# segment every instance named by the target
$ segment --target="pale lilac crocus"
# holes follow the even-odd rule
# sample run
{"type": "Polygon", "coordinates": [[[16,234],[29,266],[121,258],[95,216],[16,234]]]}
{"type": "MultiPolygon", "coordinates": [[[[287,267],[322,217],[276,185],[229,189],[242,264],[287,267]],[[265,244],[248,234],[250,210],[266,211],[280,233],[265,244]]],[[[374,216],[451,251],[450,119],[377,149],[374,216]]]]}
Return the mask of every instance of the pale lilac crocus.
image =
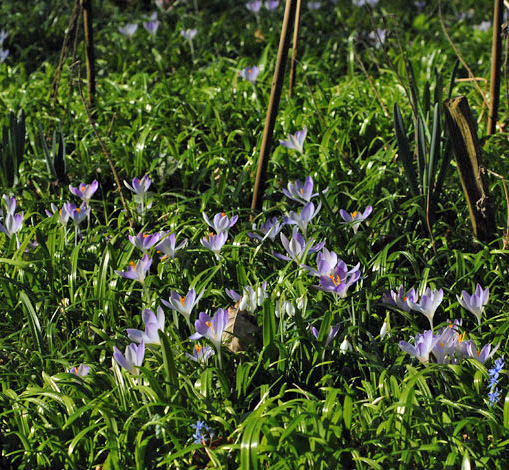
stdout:
{"type": "Polygon", "coordinates": [[[146,252],[151,248],[157,243],[158,243],[161,237],[161,233],[156,233],[151,235],[141,232],[134,237],[131,235],[128,236],[129,241],[137,248],[144,252],[146,252]]]}
{"type": "Polygon", "coordinates": [[[124,180],[124,185],[130,190],[134,193],[141,198],[144,198],[150,187],[152,181],[148,175],[144,175],[140,180],[136,177],[132,179],[132,186],[124,180]]]}
{"type": "Polygon", "coordinates": [[[143,23],[144,28],[145,28],[154,38],[160,25],[160,21],[157,18],[157,12],[153,12],[151,16],[149,20],[149,21],[143,23]]]}
{"type": "Polygon", "coordinates": [[[352,0],[353,5],[359,7],[361,7],[365,5],[368,5],[372,7],[376,6],[378,4],[379,0],[352,0]]]}
{"type": "Polygon", "coordinates": [[[5,40],[9,35],[9,34],[5,29],[1,29],[0,32],[0,46],[2,46],[5,40]]]}
{"type": "Polygon", "coordinates": [[[4,218],[3,223],[4,224],[0,223],[0,230],[6,234],[9,239],[18,232],[21,228],[24,216],[24,212],[13,214],[8,212],[4,218]]]}
{"type": "Polygon", "coordinates": [[[313,239],[306,241],[302,235],[298,231],[296,227],[292,234],[292,238],[289,240],[281,231],[280,236],[282,244],[288,255],[273,253],[277,258],[288,261],[301,258],[305,252],[312,253],[319,251],[325,246],[325,242],[320,242],[315,245],[313,239]]]}
{"type": "Polygon", "coordinates": [[[301,210],[299,213],[292,211],[291,210],[288,216],[284,217],[283,222],[285,224],[293,225],[297,225],[300,229],[305,237],[307,233],[307,228],[310,221],[317,215],[320,210],[322,205],[321,200],[316,208],[312,202],[307,203],[301,210]]]}
{"type": "Polygon", "coordinates": [[[351,286],[361,278],[360,262],[349,271],[345,262],[340,259],[332,274],[328,275],[320,276],[319,281],[319,285],[315,286],[318,289],[333,293],[337,295],[341,298],[345,298],[349,287],[351,286]]]}
{"type": "Polygon", "coordinates": [[[171,292],[170,297],[168,301],[162,299],[161,301],[165,306],[182,314],[191,329],[191,325],[190,316],[193,309],[197,304],[205,292],[205,288],[197,295],[194,288],[190,289],[186,296],[182,296],[174,291],[171,292]]]}
{"type": "Polygon", "coordinates": [[[121,26],[117,29],[122,35],[126,36],[130,39],[131,39],[137,30],[138,26],[138,24],[134,23],[132,24],[126,24],[125,26],[121,26]]]}
{"type": "Polygon", "coordinates": [[[429,321],[432,331],[433,329],[433,318],[436,311],[443,299],[443,289],[435,290],[432,291],[428,286],[421,298],[419,302],[413,302],[409,299],[407,299],[408,306],[413,310],[421,312],[429,321]]]}
{"type": "Polygon", "coordinates": [[[80,183],[77,188],[69,184],[69,189],[71,193],[78,197],[88,205],[92,197],[97,190],[99,184],[97,180],[94,180],[91,184],[80,183]]]}
{"type": "MultiPolygon", "coordinates": [[[[326,347],[332,342],[337,335],[339,331],[340,325],[338,324],[339,325],[331,326],[324,345],[326,347]]],[[[310,330],[314,337],[318,340],[319,334],[319,332],[316,327],[312,326],[310,330]]]]}
{"type": "Polygon", "coordinates": [[[339,223],[351,223],[355,234],[356,233],[362,221],[364,221],[371,214],[372,210],[372,206],[367,206],[364,212],[354,211],[350,213],[342,209],[340,210],[340,214],[344,221],[339,223]]]}
{"type": "Polygon", "coordinates": [[[146,278],[147,273],[149,270],[152,263],[152,259],[146,253],[142,258],[135,263],[132,260],[129,264],[129,266],[126,271],[122,272],[122,271],[115,270],[115,273],[125,278],[138,281],[143,285],[146,278]]]}
{"type": "Polygon", "coordinates": [[[483,364],[496,353],[500,345],[500,343],[494,347],[489,343],[484,346],[479,352],[475,344],[472,340],[467,346],[467,351],[468,357],[473,358],[477,360],[482,364],[483,364]]]}
{"type": "Polygon", "coordinates": [[[78,366],[73,367],[67,371],[72,374],[73,374],[78,377],[83,377],[88,375],[90,370],[90,367],[86,365],[82,364],[78,366]]]}
{"type": "Polygon", "coordinates": [[[219,234],[227,231],[238,221],[238,216],[236,215],[229,219],[227,215],[223,212],[215,214],[214,218],[212,223],[204,211],[202,214],[204,219],[207,224],[211,227],[219,234]]]}
{"type": "Polygon", "coordinates": [[[269,11],[274,11],[279,5],[279,0],[266,0],[264,3],[265,8],[269,11]]]}
{"type": "Polygon", "coordinates": [[[142,312],[142,320],[145,326],[145,330],[143,331],[135,329],[127,329],[126,332],[131,340],[137,343],[143,342],[145,345],[149,344],[160,345],[159,330],[164,332],[165,315],[163,309],[159,306],[157,309],[157,316],[151,309],[144,309],[142,312]]]}
{"type": "Polygon", "coordinates": [[[142,365],[144,357],[145,351],[145,345],[143,341],[139,345],[132,343],[126,347],[125,355],[114,345],[114,352],[113,356],[117,363],[122,367],[127,370],[134,375],[139,375],[138,367],[142,365]]]}
{"type": "Polygon", "coordinates": [[[215,234],[211,232],[204,237],[200,240],[201,244],[206,248],[210,250],[219,258],[219,254],[222,248],[226,242],[228,237],[228,232],[223,232],[215,234]]]}
{"type": "MultiPolygon", "coordinates": [[[[293,183],[289,182],[287,185],[287,189],[283,188],[284,195],[291,199],[304,205],[310,202],[311,198],[319,195],[319,192],[313,193],[313,188],[314,184],[313,180],[311,176],[307,176],[303,184],[300,180],[297,180],[293,183]]],[[[322,195],[327,192],[328,188],[322,191],[322,195]]]]}
{"type": "Polygon", "coordinates": [[[181,30],[180,35],[186,39],[186,40],[191,41],[193,40],[197,33],[197,29],[194,28],[192,29],[181,30]]]}
{"type": "Polygon", "coordinates": [[[156,247],[158,253],[163,253],[163,256],[159,259],[163,260],[169,257],[169,258],[174,259],[177,251],[187,246],[188,240],[186,237],[181,243],[176,246],[176,237],[174,233],[165,232],[161,234],[162,239],[156,247]]]}
{"type": "Polygon", "coordinates": [[[90,212],[90,208],[85,201],[78,207],[72,203],[67,203],[63,206],[65,206],[65,210],[69,215],[70,219],[72,220],[76,227],[77,227],[89,216],[90,212]]]}
{"type": "Polygon", "coordinates": [[[383,296],[382,301],[389,304],[397,307],[405,312],[409,312],[411,309],[407,302],[408,299],[411,302],[416,303],[418,299],[417,295],[414,288],[413,288],[406,292],[404,287],[402,284],[399,288],[397,293],[391,290],[389,294],[383,296]]]}
{"type": "Polygon", "coordinates": [[[219,308],[212,318],[207,314],[203,312],[199,313],[199,318],[195,323],[196,332],[188,338],[194,341],[203,337],[210,339],[219,354],[221,350],[222,335],[224,330],[225,329],[229,319],[228,313],[225,309],[219,308]]]}
{"type": "Polygon", "coordinates": [[[338,263],[338,258],[335,252],[330,251],[326,248],[322,248],[324,249],[318,253],[317,258],[317,269],[312,268],[308,266],[304,265],[300,266],[314,276],[329,276],[333,274],[334,270],[338,263]]]}
{"type": "Polygon", "coordinates": [[[475,315],[478,321],[479,325],[481,324],[481,318],[484,306],[488,302],[489,298],[489,288],[483,289],[480,284],[477,284],[475,292],[471,296],[467,291],[462,291],[462,297],[457,296],[460,305],[475,315]]]}
{"type": "Polygon", "coordinates": [[[256,66],[250,66],[246,67],[239,72],[239,74],[243,79],[248,81],[252,83],[253,84],[255,83],[259,74],[259,67],[255,65],[256,66]]]}
{"type": "Polygon", "coordinates": [[[10,50],[8,49],[4,49],[0,47],[0,64],[4,62],[6,60],[10,53],[10,50]]]}
{"type": "Polygon", "coordinates": [[[405,341],[400,341],[399,346],[402,350],[411,355],[417,358],[421,363],[426,364],[429,362],[429,355],[435,346],[438,341],[438,337],[434,337],[432,330],[427,330],[422,333],[415,336],[414,345],[411,344],[405,341]]]}
{"type": "Polygon", "coordinates": [[[288,134],[288,140],[280,140],[280,145],[281,145],[290,149],[296,149],[299,153],[303,154],[303,146],[307,133],[307,127],[305,126],[301,131],[298,131],[294,134],[288,134]]]}
{"type": "Polygon", "coordinates": [[[312,11],[317,10],[321,8],[321,2],[319,1],[308,1],[307,4],[308,9],[312,11]]]}
{"type": "Polygon", "coordinates": [[[474,29],[478,30],[479,31],[484,32],[488,31],[491,27],[491,21],[487,20],[486,21],[482,21],[480,24],[476,25],[474,25],[474,29]]]}
{"type": "Polygon", "coordinates": [[[456,357],[455,353],[462,349],[457,347],[462,343],[465,334],[458,334],[458,327],[461,326],[461,320],[454,320],[454,322],[450,322],[448,326],[441,329],[435,337],[438,340],[433,349],[433,355],[437,363],[443,364],[446,363],[456,363],[456,357]]]}
{"type": "Polygon", "coordinates": [[[279,222],[277,217],[269,218],[265,223],[261,223],[259,227],[255,224],[252,225],[252,229],[256,231],[261,232],[261,235],[257,233],[252,232],[248,232],[247,235],[260,241],[264,241],[267,237],[274,241],[276,237],[280,232],[283,226],[284,225],[279,222]]]}
{"type": "Polygon", "coordinates": [[[52,217],[56,214],[58,214],[58,220],[61,225],[66,226],[69,219],[69,213],[68,213],[66,208],[66,204],[64,204],[62,208],[58,210],[58,207],[54,204],[52,202],[50,206],[51,210],[45,210],[45,212],[48,217],[52,217]]]}
{"type": "Polygon", "coordinates": [[[245,6],[248,10],[255,14],[258,14],[260,10],[262,5],[262,1],[260,0],[253,0],[246,3],[245,6]]]}
{"type": "Polygon", "coordinates": [[[214,349],[208,345],[203,346],[197,343],[193,348],[192,354],[186,353],[187,357],[199,363],[206,364],[211,356],[212,357],[215,353],[214,349]]]}
{"type": "MultiPolygon", "coordinates": [[[[14,214],[16,210],[16,205],[17,205],[15,197],[10,197],[4,194],[2,198],[6,207],[6,209],[7,213],[14,214]]],[[[1,208],[0,210],[0,215],[2,215],[1,208]]]]}

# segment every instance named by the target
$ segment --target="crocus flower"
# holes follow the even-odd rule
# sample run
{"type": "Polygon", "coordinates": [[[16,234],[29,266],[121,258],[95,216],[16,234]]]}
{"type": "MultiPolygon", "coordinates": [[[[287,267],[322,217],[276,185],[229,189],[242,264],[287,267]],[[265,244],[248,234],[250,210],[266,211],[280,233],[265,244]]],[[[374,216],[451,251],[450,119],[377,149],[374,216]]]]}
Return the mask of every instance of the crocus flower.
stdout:
{"type": "Polygon", "coordinates": [[[185,29],[187,30],[182,30],[180,33],[186,40],[191,41],[193,40],[197,33],[197,29],[185,29]]]}
{"type": "Polygon", "coordinates": [[[320,276],[319,281],[318,289],[333,293],[342,298],[346,297],[348,288],[361,278],[360,265],[359,263],[350,270],[349,270],[344,262],[340,259],[332,274],[328,275],[320,276]]]}
{"type": "Polygon", "coordinates": [[[473,358],[477,360],[482,364],[483,364],[491,357],[495,354],[499,347],[500,343],[495,346],[492,349],[492,345],[488,342],[479,352],[474,342],[470,341],[467,346],[467,353],[468,357],[473,358]]]}
{"type": "Polygon", "coordinates": [[[130,372],[134,375],[139,375],[139,370],[136,368],[141,366],[143,362],[145,351],[145,345],[143,341],[139,345],[132,343],[126,347],[125,356],[120,351],[115,345],[114,348],[114,352],[113,356],[119,365],[130,372]]]}
{"type": "Polygon", "coordinates": [[[378,48],[385,43],[386,38],[387,34],[387,30],[378,28],[376,31],[371,31],[367,37],[375,43],[375,47],[378,48]]]}
{"type": "Polygon", "coordinates": [[[152,258],[149,258],[146,253],[137,263],[130,261],[129,266],[125,272],[115,270],[115,273],[125,278],[139,281],[140,283],[144,284],[145,279],[148,272],[152,263],[152,258]]]}
{"type": "Polygon", "coordinates": [[[299,153],[303,154],[303,144],[307,134],[307,127],[305,126],[301,131],[297,131],[294,135],[290,134],[288,136],[288,140],[280,140],[280,145],[284,146],[290,149],[296,149],[299,153]]]}
{"type": "Polygon", "coordinates": [[[238,220],[238,216],[236,215],[229,219],[227,215],[223,212],[216,214],[213,219],[212,223],[204,211],[202,214],[204,219],[208,225],[212,227],[218,234],[228,231],[238,220]]]}
{"type": "Polygon", "coordinates": [[[430,323],[431,329],[433,329],[433,318],[436,310],[442,301],[443,299],[443,290],[441,289],[432,291],[428,286],[421,298],[420,302],[413,302],[407,298],[407,303],[412,310],[415,310],[420,312],[427,317],[430,323]]]}
{"type": "MultiPolygon", "coordinates": [[[[2,198],[6,207],[6,212],[12,214],[14,214],[16,209],[16,201],[15,197],[10,197],[4,194],[2,198]]],[[[0,214],[1,216],[1,211],[0,214]]]]}
{"type": "Polygon", "coordinates": [[[6,60],[10,53],[10,50],[8,49],[4,49],[0,48],[0,63],[2,63],[6,60]]]}
{"type": "Polygon", "coordinates": [[[124,179],[124,185],[139,197],[144,198],[151,184],[151,180],[148,175],[144,175],[141,180],[136,177],[132,179],[132,185],[129,185],[124,179]]]}
{"type": "Polygon", "coordinates": [[[442,329],[439,332],[435,337],[437,341],[432,351],[437,363],[443,364],[446,363],[455,363],[457,354],[454,353],[458,352],[461,353],[458,349],[458,345],[464,340],[464,334],[460,335],[457,330],[460,325],[461,327],[461,321],[455,320],[454,322],[449,324],[449,326],[442,329]]]}
{"type": "Polygon", "coordinates": [[[274,11],[279,5],[279,0],[266,0],[264,3],[265,8],[270,11],[274,11]]]}
{"type": "Polygon", "coordinates": [[[83,364],[78,365],[80,366],[76,366],[68,370],[68,372],[73,374],[79,377],[83,377],[88,375],[89,373],[90,367],[83,364]]]}
{"type": "Polygon", "coordinates": [[[429,355],[435,346],[438,341],[438,338],[434,336],[431,330],[427,330],[421,334],[417,334],[414,341],[415,345],[412,345],[405,341],[400,341],[399,346],[402,350],[411,355],[416,357],[419,361],[426,365],[429,361],[429,355]]]}
{"type": "Polygon", "coordinates": [[[199,314],[199,318],[195,323],[196,332],[188,338],[195,341],[196,340],[205,337],[211,340],[217,351],[220,351],[223,332],[228,322],[229,318],[228,312],[224,309],[219,308],[212,319],[208,314],[202,312],[199,314]]]}
{"type": "Polygon", "coordinates": [[[317,1],[310,1],[306,3],[309,10],[318,10],[321,6],[321,2],[317,1]]]}
{"type": "Polygon", "coordinates": [[[150,344],[160,345],[160,340],[158,332],[159,330],[164,331],[165,316],[162,307],[157,307],[157,317],[152,310],[146,309],[142,310],[142,319],[146,329],[143,331],[135,329],[128,329],[126,330],[129,337],[132,341],[139,343],[143,342],[145,345],[150,344]]]}
{"type": "Polygon", "coordinates": [[[252,0],[245,4],[246,8],[250,11],[256,14],[260,11],[262,3],[262,1],[260,0],[252,0]]]}
{"type": "Polygon", "coordinates": [[[85,201],[78,207],[72,203],[68,203],[64,204],[65,209],[69,215],[69,216],[73,221],[76,227],[80,225],[82,221],[88,217],[90,213],[90,208],[85,201]]]}
{"type": "Polygon", "coordinates": [[[378,4],[379,0],[352,0],[353,5],[359,7],[361,7],[365,5],[369,5],[372,7],[376,6],[378,4]]]}
{"type": "Polygon", "coordinates": [[[144,28],[154,37],[156,35],[160,22],[157,18],[157,14],[155,11],[151,16],[149,21],[143,23],[144,28]]]}
{"type": "Polygon", "coordinates": [[[484,305],[488,302],[489,298],[489,288],[483,289],[480,284],[477,284],[474,294],[470,295],[466,291],[462,291],[462,297],[457,296],[460,305],[475,315],[478,321],[479,325],[481,324],[481,318],[484,305]]]}
{"type": "Polygon", "coordinates": [[[364,212],[352,211],[354,212],[349,213],[342,209],[340,211],[341,216],[345,222],[339,222],[342,223],[352,223],[352,227],[355,234],[359,227],[361,222],[365,220],[372,212],[372,206],[367,206],[364,212]]]}
{"type": "Polygon", "coordinates": [[[205,425],[205,423],[201,421],[197,421],[197,423],[191,425],[195,430],[194,435],[193,433],[194,442],[199,444],[206,445],[207,441],[212,441],[214,434],[209,426],[205,425]]]}
{"type": "Polygon", "coordinates": [[[162,239],[156,247],[157,251],[164,254],[160,259],[162,260],[168,258],[174,259],[177,251],[185,247],[188,242],[187,238],[182,241],[179,245],[175,246],[176,242],[176,236],[172,233],[167,232],[161,234],[162,239]]]}
{"type": "MultiPolygon", "coordinates": [[[[338,324],[339,325],[332,326],[331,325],[330,330],[325,342],[325,347],[327,347],[334,339],[339,331],[340,325],[338,324]]],[[[318,341],[319,331],[314,327],[315,326],[311,327],[311,332],[318,341]]]]}
{"type": "Polygon", "coordinates": [[[474,29],[484,32],[489,30],[491,26],[491,21],[487,20],[488,21],[483,21],[479,24],[478,25],[474,25],[474,29]]]}
{"type": "Polygon", "coordinates": [[[299,213],[292,211],[291,210],[288,216],[284,217],[283,222],[285,224],[293,225],[294,224],[298,226],[302,232],[305,237],[307,232],[307,227],[310,221],[317,215],[320,210],[322,205],[321,200],[315,210],[315,205],[311,202],[307,203],[301,210],[299,213]]]}
{"type": "MultiPolygon", "coordinates": [[[[300,203],[305,204],[309,203],[311,199],[320,194],[317,192],[313,194],[313,185],[314,185],[312,177],[308,176],[305,180],[304,185],[300,180],[296,180],[295,183],[287,183],[287,189],[282,188],[284,195],[293,200],[300,203]]],[[[322,191],[322,195],[327,192],[328,188],[322,191]]]]}
{"type": "Polygon", "coordinates": [[[2,46],[5,40],[9,35],[9,34],[5,29],[1,29],[0,32],[0,46],[2,46]]]}
{"type": "Polygon", "coordinates": [[[211,356],[215,354],[214,350],[211,346],[205,345],[207,346],[203,346],[196,344],[193,348],[192,355],[187,353],[186,354],[187,357],[197,362],[206,364],[211,356]]]}
{"type": "Polygon", "coordinates": [[[267,237],[274,241],[276,236],[279,234],[283,226],[279,221],[277,217],[272,217],[274,218],[269,219],[264,223],[262,223],[258,228],[256,224],[252,224],[252,229],[262,233],[261,234],[250,232],[246,233],[250,237],[262,241],[267,237]]]}
{"type": "Polygon", "coordinates": [[[69,189],[71,193],[78,197],[88,205],[92,197],[98,188],[98,181],[94,180],[91,184],[80,183],[79,187],[74,187],[71,185],[69,185],[69,189]]]}
{"type": "Polygon", "coordinates": [[[338,258],[335,252],[329,250],[323,247],[323,250],[317,254],[317,269],[315,269],[305,265],[300,266],[312,274],[319,277],[322,276],[329,276],[334,273],[334,269],[338,263],[338,258]]]}
{"type": "Polygon", "coordinates": [[[132,38],[136,31],[138,27],[138,24],[134,23],[135,24],[127,24],[124,26],[120,26],[118,29],[120,33],[126,36],[130,39],[132,38]]]}
{"type": "Polygon", "coordinates": [[[319,251],[325,246],[325,242],[321,242],[315,245],[313,238],[307,242],[302,235],[298,231],[296,227],[293,231],[291,241],[281,232],[280,236],[282,244],[288,254],[288,256],[282,254],[274,253],[277,258],[288,261],[295,259],[299,259],[305,252],[312,253],[319,251]]]}
{"type": "Polygon", "coordinates": [[[24,212],[13,214],[9,212],[4,218],[4,224],[0,223],[0,230],[6,234],[9,239],[20,230],[23,220],[24,216],[24,212]]]}
{"type": "Polygon", "coordinates": [[[249,81],[253,84],[255,83],[259,74],[259,67],[255,65],[255,66],[250,67],[246,67],[239,72],[239,75],[245,80],[249,81]]]}
{"type": "Polygon", "coordinates": [[[51,204],[51,211],[47,210],[45,210],[46,214],[48,217],[52,217],[56,214],[58,214],[58,221],[64,226],[68,223],[69,215],[66,208],[66,204],[65,203],[61,209],[60,209],[52,203],[51,204]]]}
{"type": "Polygon", "coordinates": [[[208,249],[215,253],[216,257],[220,257],[219,256],[220,251],[226,242],[228,236],[228,232],[217,233],[219,234],[210,233],[200,240],[200,241],[203,246],[208,249]]]}
{"type": "Polygon", "coordinates": [[[202,290],[198,296],[195,290],[193,287],[184,297],[180,296],[177,292],[173,291],[171,292],[170,297],[168,301],[162,300],[163,305],[181,313],[185,318],[187,323],[191,328],[190,317],[191,313],[193,309],[198,302],[204,294],[205,289],[202,290]]]}
{"type": "Polygon", "coordinates": [[[129,241],[137,248],[145,252],[146,252],[157,243],[158,243],[161,237],[161,233],[156,233],[151,235],[141,232],[134,237],[131,235],[128,236],[129,241]]]}
{"type": "Polygon", "coordinates": [[[400,309],[408,313],[411,309],[406,300],[413,302],[417,302],[418,297],[413,288],[405,293],[405,289],[403,285],[401,285],[397,293],[391,290],[389,294],[382,297],[382,301],[391,305],[396,306],[400,309]]]}

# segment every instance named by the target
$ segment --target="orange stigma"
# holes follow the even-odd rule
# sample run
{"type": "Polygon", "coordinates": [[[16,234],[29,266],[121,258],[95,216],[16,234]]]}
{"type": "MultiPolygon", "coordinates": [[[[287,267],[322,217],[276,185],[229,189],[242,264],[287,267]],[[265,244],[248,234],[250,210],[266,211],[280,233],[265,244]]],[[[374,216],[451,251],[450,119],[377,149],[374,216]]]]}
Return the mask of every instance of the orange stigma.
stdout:
{"type": "Polygon", "coordinates": [[[137,266],[135,265],[137,264],[132,261],[130,261],[129,264],[134,271],[136,272],[137,266]]]}
{"type": "Polygon", "coordinates": [[[358,212],[359,211],[355,211],[350,214],[352,218],[355,218],[358,212]]]}
{"type": "Polygon", "coordinates": [[[332,275],[329,276],[333,282],[336,287],[341,284],[341,280],[339,275],[334,276],[332,275]]]}
{"type": "Polygon", "coordinates": [[[215,334],[215,333],[212,323],[209,321],[207,321],[206,324],[213,333],[215,334]]]}
{"type": "Polygon", "coordinates": [[[184,297],[180,297],[180,301],[183,307],[184,307],[185,302],[186,298],[185,295],[184,297]]]}

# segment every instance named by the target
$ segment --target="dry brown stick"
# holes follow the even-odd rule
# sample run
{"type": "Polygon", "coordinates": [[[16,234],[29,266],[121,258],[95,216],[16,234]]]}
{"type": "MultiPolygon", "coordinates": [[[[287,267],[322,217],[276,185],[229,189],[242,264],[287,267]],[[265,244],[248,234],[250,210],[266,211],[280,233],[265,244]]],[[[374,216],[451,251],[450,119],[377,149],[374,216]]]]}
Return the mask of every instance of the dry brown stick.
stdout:
{"type": "Polygon", "coordinates": [[[265,187],[265,182],[272,137],[276,119],[283,85],[290,40],[291,24],[295,16],[296,4],[296,0],[286,0],[286,4],[281,33],[269,104],[268,106],[259,157],[251,207],[251,218],[256,210],[261,210],[263,202],[263,195],[265,187]]]}
{"type": "Polygon", "coordinates": [[[86,58],[87,80],[88,102],[89,106],[93,106],[95,99],[96,84],[95,77],[95,57],[93,33],[93,26],[92,22],[93,18],[92,7],[92,0],[81,0],[81,4],[83,12],[84,27],[86,58]]]}
{"type": "Polygon", "coordinates": [[[293,38],[292,53],[290,73],[289,84],[289,96],[292,96],[296,75],[296,68],[298,45],[298,39],[300,20],[301,0],[297,0],[294,24],[294,31],[293,38]]]}
{"type": "Polygon", "coordinates": [[[84,97],[81,82],[81,64],[82,63],[78,62],[78,88],[80,97],[86,112],[89,123],[90,124],[103,152],[106,157],[112,171],[117,187],[121,200],[122,204],[127,215],[130,227],[133,227],[133,223],[131,215],[126,203],[125,199],[123,195],[122,188],[119,177],[108,150],[103,141],[98,131],[95,123],[93,119],[86,101],[84,97]]]}
{"type": "Polygon", "coordinates": [[[475,76],[472,71],[468,65],[462,57],[458,49],[452,40],[446,28],[443,18],[441,4],[441,0],[439,0],[439,17],[442,28],[447,39],[454,51],[458,59],[462,64],[464,66],[478,91],[481,96],[485,106],[488,107],[487,98],[475,79],[475,76]]]}
{"type": "Polygon", "coordinates": [[[490,97],[491,99],[489,108],[487,135],[493,135],[496,131],[496,127],[498,112],[500,93],[501,56],[502,43],[501,42],[501,31],[503,16],[503,8],[504,10],[503,0],[494,0],[493,34],[492,54],[492,58],[490,76],[490,97]]]}

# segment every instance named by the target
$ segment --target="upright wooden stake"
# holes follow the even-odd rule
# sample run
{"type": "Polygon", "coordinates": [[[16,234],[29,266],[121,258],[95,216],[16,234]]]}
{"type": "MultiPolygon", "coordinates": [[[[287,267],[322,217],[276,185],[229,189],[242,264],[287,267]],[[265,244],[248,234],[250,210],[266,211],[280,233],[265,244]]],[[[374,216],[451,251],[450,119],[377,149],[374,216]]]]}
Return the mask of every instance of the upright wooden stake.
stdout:
{"type": "Polygon", "coordinates": [[[94,104],[96,87],[95,78],[95,58],[92,21],[93,17],[92,12],[92,0],[81,0],[82,10],[83,8],[84,30],[85,36],[86,58],[87,83],[88,99],[88,103],[91,107],[94,104]]]}
{"type": "Polygon", "coordinates": [[[504,4],[503,0],[494,0],[494,7],[493,28],[492,59],[490,77],[490,100],[487,135],[491,135],[495,133],[498,114],[500,87],[501,63],[501,55],[502,45],[501,30],[503,18],[504,4]]]}
{"type": "Polygon", "coordinates": [[[297,0],[286,0],[286,4],[278,51],[277,59],[273,79],[271,93],[266,117],[259,158],[251,208],[252,212],[262,209],[263,197],[265,186],[266,173],[273,132],[283,85],[290,40],[290,28],[295,16],[296,4],[297,0]]]}
{"type": "Polygon", "coordinates": [[[297,0],[296,12],[295,13],[294,29],[291,64],[290,72],[289,95],[291,98],[292,94],[295,80],[296,72],[296,61],[298,46],[298,38],[300,19],[301,4],[301,0],[297,0]]]}

